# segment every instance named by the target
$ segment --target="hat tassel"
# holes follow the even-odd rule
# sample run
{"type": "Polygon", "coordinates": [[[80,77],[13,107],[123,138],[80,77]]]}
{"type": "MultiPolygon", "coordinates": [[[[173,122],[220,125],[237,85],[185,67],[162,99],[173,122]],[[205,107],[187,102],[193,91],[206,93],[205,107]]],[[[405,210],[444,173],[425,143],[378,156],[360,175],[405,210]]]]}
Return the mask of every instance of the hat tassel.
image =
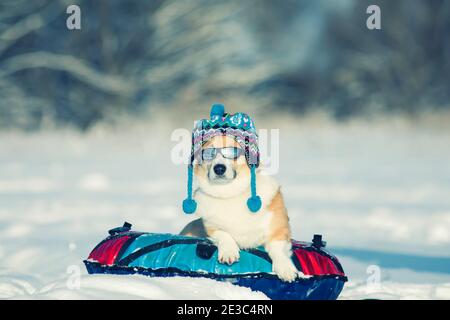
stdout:
{"type": "Polygon", "coordinates": [[[196,211],[197,205],[196,201],[192,198],[192,190],[193,170],[193,165],[189,163],[188,168],[188,180],[187,187],[188,195],[186,199],[184,200],[182,205],[184,213],[188,214],[192,214],[196,211]]]}
{"type": "Polygon", "coordinates": [[[248,208],[251,212],[256,213],[261,208],[262,204],[261,199],[256,193],[256,174],[255,169],[256,171],[256,165],[252,165],[250,169],[251,173],[251,179],[250,183],[251,187],[251,197],[247,200],[247,204],[248,208]]]}

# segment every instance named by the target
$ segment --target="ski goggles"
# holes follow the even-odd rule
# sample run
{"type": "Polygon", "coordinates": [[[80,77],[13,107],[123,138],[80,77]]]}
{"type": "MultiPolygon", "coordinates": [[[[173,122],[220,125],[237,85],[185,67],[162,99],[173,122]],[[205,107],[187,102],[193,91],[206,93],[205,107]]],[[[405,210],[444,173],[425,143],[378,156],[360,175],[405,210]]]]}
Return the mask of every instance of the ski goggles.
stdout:
{"type": "Polygon", "coordinates": [[[209,148],[203,149],[201,154],[202,158],[202,160],[207,161],[211,161],[215,159],[218,153],[220,153],[225,159],[229,159],[234,160],[238,158],[243,154],[244,154],[244,150],[242,148],[234,147],[226,147],[222,148],[209,148]]]}

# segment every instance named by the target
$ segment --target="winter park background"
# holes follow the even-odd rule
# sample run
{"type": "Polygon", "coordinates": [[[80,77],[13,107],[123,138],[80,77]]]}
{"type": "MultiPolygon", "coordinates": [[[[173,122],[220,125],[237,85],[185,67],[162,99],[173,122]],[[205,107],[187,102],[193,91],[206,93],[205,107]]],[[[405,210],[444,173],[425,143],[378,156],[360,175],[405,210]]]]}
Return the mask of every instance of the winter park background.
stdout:
{"type": "Polygon", "coordinates": [[[212,102],[223,102],[230,112],[245,111],[253,116],[258,129],[279,129],[280,168],[276,176],[282,185],[295,239],[310,240],[315,232],[323,234],[329,249],[339,257],[349,278],[340,299],[380,298],[385,299],[450,299],[450,0],[359,1],[355,0],[217,1],[122,1],[4,0],[0,2],[0,299],[103,299],[107,298],[184,299],[266,299],[262,293],[206,279],[87,275],[82,262],[109,229],[129,220],[138,231],[178,233],[191,218],[183,214],[180,204],[185,194],[185,166],[171,161],[173,130],[180,128],[191,129],[194,120],[207,115],[212,102]],[[382,30],[366,29],[366,9],[371,3],[381,6],[382,30]],[[66,30],[67,6],[75,3],[81,7],[82,30],[66,30]]]}

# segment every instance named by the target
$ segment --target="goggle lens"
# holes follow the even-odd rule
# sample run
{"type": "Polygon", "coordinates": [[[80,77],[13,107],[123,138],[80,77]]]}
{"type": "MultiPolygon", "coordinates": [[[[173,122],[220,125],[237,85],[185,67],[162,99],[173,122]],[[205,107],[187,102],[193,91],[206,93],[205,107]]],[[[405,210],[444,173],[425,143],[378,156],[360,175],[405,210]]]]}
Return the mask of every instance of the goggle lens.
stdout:
{"type": "Polygon", "coordinates": [[[223,157],[227,159],[231,159],[235,160],[236,159],[242,154],[243,154],[243,150],[241,148],[235,147],[227,147],[223,148],[207,148],[202,150],[202,159],[206,161],[209,161],[214,160],[217,155],[218,151],[222,154],[223,157]]]}

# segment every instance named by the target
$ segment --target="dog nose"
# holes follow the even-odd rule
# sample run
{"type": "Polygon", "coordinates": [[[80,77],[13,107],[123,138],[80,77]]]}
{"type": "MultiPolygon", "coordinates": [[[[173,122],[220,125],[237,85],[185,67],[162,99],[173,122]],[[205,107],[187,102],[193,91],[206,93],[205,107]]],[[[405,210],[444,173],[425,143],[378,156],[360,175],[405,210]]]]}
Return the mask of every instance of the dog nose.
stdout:
{"type": "Polygon", "coordinates": [[[214,172],[218,175],[220,176],[224,174],[226,170],[226,166],[222,164],[216,164],[213,168],[214,172]]]}

